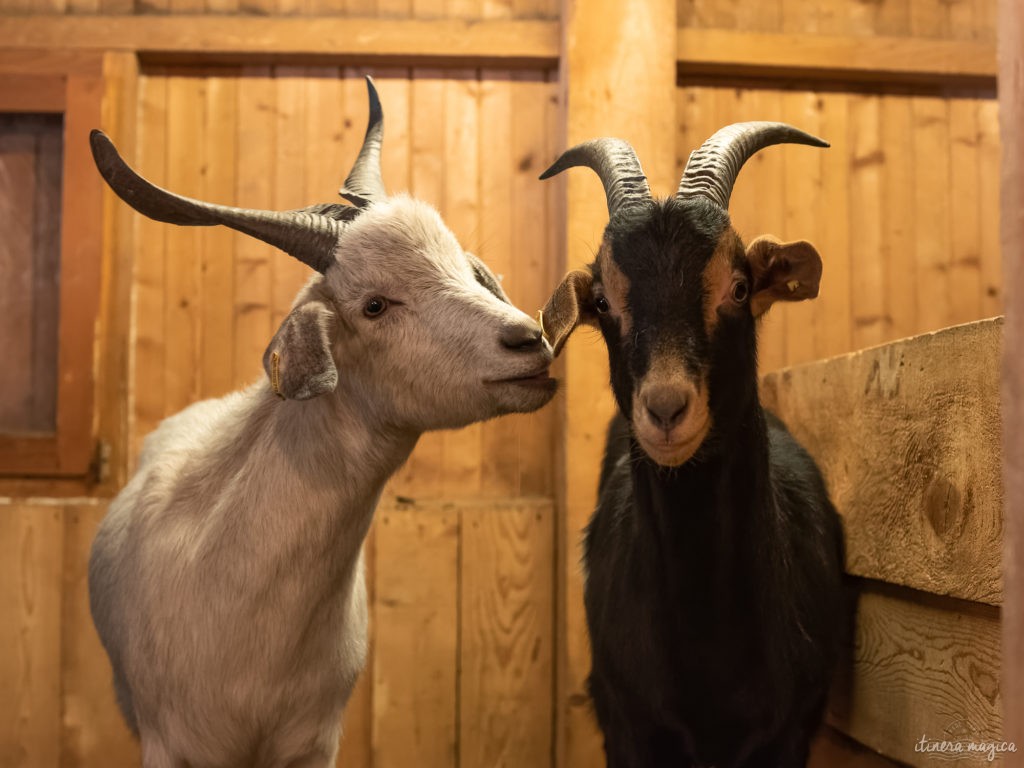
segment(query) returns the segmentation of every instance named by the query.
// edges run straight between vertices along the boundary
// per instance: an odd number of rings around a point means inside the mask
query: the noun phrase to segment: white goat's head
[[[433,207],[403,195],[388,198],[382,182],[380,164],[383,119],[379,99],[369,77],[370,119],[361,152],[339,193],[355,205],[325,204],[284,212],[241,209],[189,199],[154,186],[130,169],[104,134],[94,130],[90,139],[98,169],[116,193],[140,213],[164,223],[205,226],[222,224],[276,246],[319,272],[301,293],[264,354],[264,365],[274,391],[283,398],[303,400],[334,392],[374,406],[376,417],[397,427],[418,430],[456,427],[505,413],[534,411],[550,401],[557,384],[547,373],[553,354],[537,323],[510,304],[495,277],[481,261],[464,250]]]

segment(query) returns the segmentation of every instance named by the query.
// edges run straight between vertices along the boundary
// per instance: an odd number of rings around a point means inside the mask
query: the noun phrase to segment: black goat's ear
[[[761,236],[753,241],[746,249],[746,255],[752,270],[754,284],[750,301],[751,310],[754,316],[760,316],[776,301],[798,301],[814,298],[818,295],[822,268],[821,257],[813,245],[803,240],[784,243],[771,236]]]
[[[338,374],[331,352],[330,330],[334,322],[335,315],[322,300],[308,300],[296,306],[284,320],[268,346],[263,358],[263,365],[275,394],[284,399],[306,400],[334,390],[337,386]]]
[[[551,296],[542,312],[541,323],[545,335],[551,344],[555,355],[558,355],[570,335],[580,322],[593,324],[597,321],[589,307],[594,275],[588,270],[576,270],[569,273]]]

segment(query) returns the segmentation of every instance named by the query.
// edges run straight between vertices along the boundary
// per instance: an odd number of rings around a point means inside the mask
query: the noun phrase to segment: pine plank
[[[60,228],[54,225],[53,212],[61,209],[63,138],[59,125],[49,125],[37,135],[35,177],[32,287],[28,295],[32,296],[32,357],[31,372],[32,388],[31,421],[34,429],[47,430],[56,428],[58,340],[60,309],[59,281],[61,252],[60,243]],[[27,198],[30,193],[28,186],[19,189],[19,196]]]
[[[886,304],[891,323],[891,338],[902,338],[921,331],[918,319],[918,292],[916,282],[917,245],[914,221],[915,155],[908,143],[909,137],[913,136],[913,118],[910,98],[900,95],[887,95],[882,97],[881,112],[881,127],[882,145],[886,148],[883,172],[881,211],[882,240],[878,255],[885,267]]]
[[[993,316],[1004,312],[1004,299],[1001,251],[999,239],[999,223],[1000,197],[996,180],[1001,177],[1002,161],[1002,150],[999,127],[999,104],[993,99],[983,99],[979,106],[979,137],[980,143],[978,160],[981,181],[977,203],[981,215],[979,244],[981,263],[982,293],[981,312],[983,316]]]
[[[133,380],[131,388],[133,428],[131,432],[131,447],[129,452],[133,467],[145,436],[152,431],[168,411],[166,384],[164,374],[167,351],[166,318],[165,265],[169,225],[153,221],[139,214],[134,214],[137,250],[134,266],[133,322],[135,330]],[[167,163],[167,136],[168,80],[161,71],[155,71],[140,79],[140,122],[137,146],[140,173],[154,183],[164,187],[168,186]]]
[[[828,720],[860,742],[886,756],[913,765],[927,765],[938,755],[921,752],[920,740],[959,742],[1003,741],[1004,735],[1000,704],[1000,643],[998,614],[993,608],[959,601],[948,601],[867,583],[859,596],[854,657],[848,680],[841,684],[842,701],[832,705]],[[952,763],[965,766],[985,761],[983,756],[976,754]]]
[[[6,617],[0,624],[0,646],[5,649],[0,665],[0,689],[6,693],[0,697],[0,764],[5,767],[57,765],[60,753],[61,689],[60,671],[61,635],[61,563],[63,543],[63,509],[59,506],[24,505],[0,507],[0,616]]]
[[[201,255],[201,232],[199,228],[160,225],[166,227],[165,320],[166,333],[164,367],[166,416],[178,411],[200,398],[200,371],[201,304],[202,300],[200,277]],[[205,84],[201,78],[172,73],[167,80],[167,187],[176,193],[204,200],[205,190],[202,169],[201,141],[205,107]]]
[[[479,251],[479,85],[476,72],[451,71],[446,73],[443,97],[446,116],[442,160],[444,178],[442,214],[463,248],[472,252]],[[478,495],[481,491],[481,457],[483,425],[476,423],[455,431],[443,431],[443,493],[446,497]]]
[[[459,765],[468,768],[492,766],[550,766],[552,757],[553,621],[554,585],[553,581],[554,509],[550,500],[527,500],[510,503],[477,504],[462,510],[462,555],[459,574],[461,604]]]
[[[950,173],[949,192],[952,201],[962,201],[958,206],[952,203],[949,221],[950,257],[949,288],[950,303],[948,321],[951,325],[982,318],[981,259],[980,255],[981,233],[981,211],[977,203],[980,195],[980,184],[989,183],[981,178],[979,157],[980,141],[978,122],[978,99],[952,97],[948,100],[949,120],[949,167]]]
[[[819,245],[827,204],[821,193],[822,180],[820,152],[836,151],[802,147],[782,148],[774,151],[784,151],[783,190],[784,220],[782,229],[776,233],[786,241],[804,239]],[[789,366],[816,358],[815,338],[811,330],[827,320],[827,302],[830,291],[830,275],[829,254],[822,253],[824,266],[819,298],[775,307],[769,314],[780,311],[785,312],[785,331],[783,354],[783,363]],[[788,122],[814,135],[821,135],[819,98],[816,92],[794,90],[782,92],[782,117]]]
[[[882,217],[881,202],[882,168],[887,158],[881,142],[880,97],[875,95],[851,95],[849,102],[849,144],[848,153],[850,166],[848,208],[850,240],[852,329],[853,348],[858,349],[879,344],[891,337],[891,322],[886,303],[885,266],[880,257],[882,249]]]
[[[949,280],[950,263],[949,232],[948,224],[951,214],[949,152],[949,114],[947,101],[939,97],[911,96],[914,141],[912,145],[915,161],[914,196],[914,237],[916,244],[916,284],[919,298],[917,331],[936,330],[949,324],[951,288]]]
[[[138,743],[130,733],[115,702],[109,661],[94,628],[89,607],[87,576],[89,554],[96,530],[107,510],[106,503],[68,505],[64,511],[63,586],[60,668],[62,677],[61,764],[81,768],[139,765],[140,759]]]
[[[830,320],[814,328],[816,355],[827,356],[844,353],[852,349],[852,313],[850,289],[852,273],[849,249],[850,227],[848,216],[840,214],[832,220],[822,233],[817,244],[828,271],[828,298],[815,300],[821,302],[820,311]],[[829,211],[849,211],[849,147],[848,94],[823,91],[819,94],[821,105],[820,135],[831,142],[832,148],[821,152],[822,197]]]
[[[305,147],[312,134],[331,128],[311,124],[308,118],[304,80],[305,68],[296,66],[277,66],[273,72],[276,94],[276,145],[274,168],[274,210],[298,209],[315,202],[306,198],[307,161]],[[276,248],[270,261],[272,278],[270,300],[272,325],[275,330],[291,310],[295,296],[312,274],[311,268]]]
[[[761,384],[762,402],[780,416],[822,469],[833,501],[844,518],[847,540],[847,570],[855,575],[894,583],[919,590],[998,606],[1002,601],[1001,551],[1003,530],[998,375],[1003,322],[997,318],[958,326],[768,375]]]
[[[275,113],[277,96],[271,70],[266,67],[246,67],[241,69],[237,90],[236,153],[242,161],[237,164],[236,192],[235,197],[239,206],[260,209],[274,209],[274,161],[277,146]],[[266,347],[273,335],[271,304],[272,260],[276,258],[276,249],[252,237],[237,235],[234,244],[234,332],[233,369],[236,386],[241,386],[264,375],[261,362]]]
[[[373,682],[373,764],[375,768],[407,768],[412,765],[432,768],[456,765],[458,633],[459,511],[445,505],[415,506],[396,505],[378,510],[376,533],[377,556]]]
[[[200,286],[201,296],[199,324],[202,330],[200,341],[200,392],[202,397],[219,397],[235,389],[236,379],[232,364],[235,349],[234,322],[234,247],[240,236],[226,227],[218,226],[200,230]],[[205,74],[205,124],[203,129],[201,149],[204,175],[204,199],[217,203],[234,205],[238,159],[236,143],[238,112],[238,83],[236,71],[208,70]]]

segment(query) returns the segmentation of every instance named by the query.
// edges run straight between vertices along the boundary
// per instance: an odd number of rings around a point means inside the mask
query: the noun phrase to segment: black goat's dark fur
[[[683,206],[670,200],[609,224],[605,239],[614,261],[631,280],[629,304],[634,329],[623,339],[614,320],[600,319],[610,354],[612,383],[621,411],[628,414],[633,382],[644,375],[644,338],[660,336],[679,346],[687,367],[706,371],[713,428],[696,454],[678,468],[659,467],[641,450],[622,412],[611,422],[600,482],[599,502],[585,536],[585,605],[593,652],[590,688],[610,768],[804,766],[810,740],[818,726],[847,625],[842,581],[843,541],[841,525],[816,465],[778,419],[763,410],[758,400],[755,320],[749,312],[721,317],[710,339],[702,322],[703,290],[698,280],[727,222],[715,222],[704,231],[694,221],[707,221],[707,206]],[[739,250],[736,268],[746,268]]]

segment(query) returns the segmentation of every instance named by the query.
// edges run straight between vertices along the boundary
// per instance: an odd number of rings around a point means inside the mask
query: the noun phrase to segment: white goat
[[[432,207],[404,196],[386,198],[380,178],[381,112],[370,82],[371,119],[362,151],[341,193],[357,206],[327,205],[285,213],[235,209],[182,198],[151,185],[127,167],[105,135],[92,133],[93,155],[106,181],[136,210],[156,220],[189,225],[223,224],[275,244],[321,272],[304,287],[263,357],[269,380],[216,400],[202,401],[167,419],[145,440],[138,471],[112,504],[93,544],[89,574],[91,607],[96,627],[112,662],[117,698],[130,727],[139,736],[145,768],[220,768],[228,766],[334,766],[341,713],[363,666],[367,647],[367,610],[361,546],[385,482],[409,455],[422,431],[457,427],[506,413],[533,411],[551,400],[556,384],[546,373],[553,355],[537,324],[510,304],[488,268],[463,250]]]

